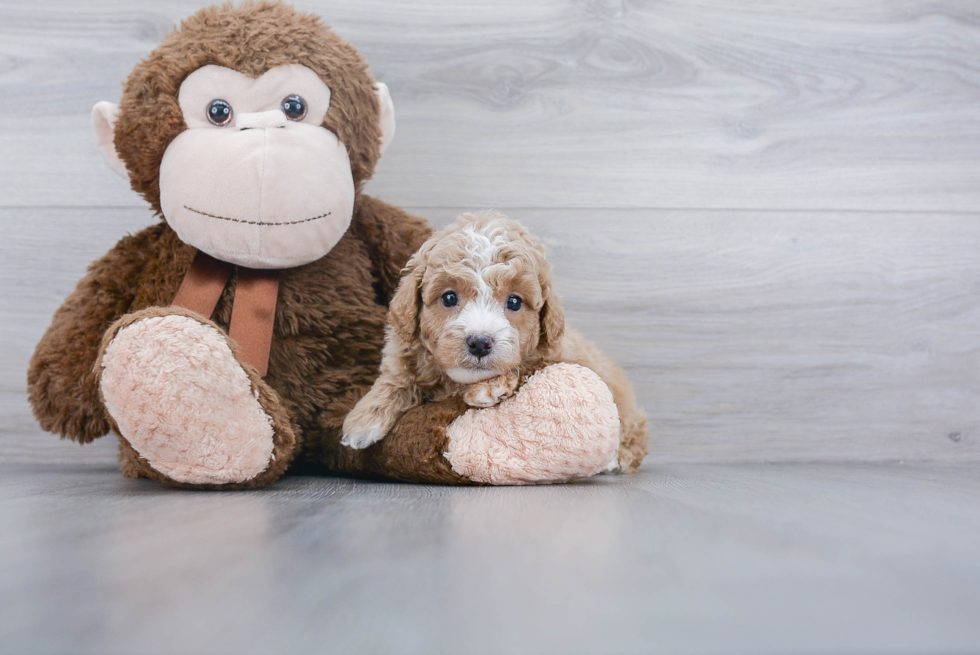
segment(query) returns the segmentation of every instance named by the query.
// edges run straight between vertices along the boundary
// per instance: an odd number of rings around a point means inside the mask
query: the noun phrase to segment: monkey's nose
[[[484,335],[471,335],[466,339],[466,343],[471,354],[479,358],[487,356],[492,349],[493,344],[493,340],[491,337]]]
[[[272,110],[268,111],[247,113],[239,113],[235,118],[235,125],[240,130],[252,129],[284,127],[286,123],[287,119],[284,113],[279,110]]]

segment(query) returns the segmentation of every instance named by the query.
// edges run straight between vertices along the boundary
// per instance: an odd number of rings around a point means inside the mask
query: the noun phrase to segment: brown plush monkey
[[[340,445],[343,418],[378,375],[387,303],[408,258],[431,233],[426,221],[360,193],[394,131],[393,107],[386,86],[374,82],[361,55],[316,19],[274,1],[205,8],[188,19],[131,72],[119,106],[99,102],[92,115],[101,150],[112,168],[125,176],[164,221],[125,238],[93,265],[57,313],[32,358],[28,378],[30,400],[41,427],[85,444],[113,429],[119,436],[123,474],[194,488],[251,488],[273,483],[289,466],[435,483],[493,483],[501,445],[495,441],[495,415],[470,413],[457,401],[425,405],[407,414],[383,442],[359,452]],[[582,431],[583,416],[608,414],[610,403],[586,371],[554,370],[518,392],[508,411],[534,412],[567,429],[562,435],[517,435],[558,444],[577,434],[566,460],[609,447],[609,433]],[[517,453],[508,445],[508,466],[526,467],[525,482],[554,481],[597,472],[573,466],[556,475],[538,466],[533,448]],[[453,463],[443,454],[461,439],[482,464]],[[536,406],[541,394],[558,391],[563,401],[544,408]]]

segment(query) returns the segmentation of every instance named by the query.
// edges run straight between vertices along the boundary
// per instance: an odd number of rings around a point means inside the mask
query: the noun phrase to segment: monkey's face
[[[181,85],[178,98],[187,128],[168,145],[160,166],[160,205],[167,221],[183,241],[219,259],[252,268],[288,268],[317,260],[331,250],[348,228],[352,215],[355,191],[347,148],[322,124],[330,103],[331,91],[316,73],[300,64],[277,66],[255,79],[228,68],[208,64],[189,75]]]
[[[362,56],[315,16],[272,2],[207,6],[185,20],[153,52],[137,64],[125,84],[121,103],[99,102],[93,110],[93,123],[100,149],[112,169],[123,176],[162,215],[184,241],[221,260],[253,268],[282,268],[298,266],[324,257],[342,237],[350,224],[357,189],[368,180],[395,131],[394,111],[387,87],[373,79]]]

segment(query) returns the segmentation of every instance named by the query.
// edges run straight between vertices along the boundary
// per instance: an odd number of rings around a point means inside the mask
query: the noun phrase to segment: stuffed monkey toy
[[[130,73],[119,105],[103,102],[94,107],[93,122],[100,149],[111,168],[125,176],[163,220],[122,240],[94,264],[60,308],[35,351],[28,372],[29,399],[41,427],[84,444],[113,430],[119,437],[122,474],[189,488],[238,489],[270,485],[288,469],[447,484],[556,482],[595,474],[617,457],[618,417],[607,388],[589,370],[559,365],[543,370],[502,407],[470,411],[458,399],[424,405],[405,415],[384,441],[362,451],[340,445],[343,418],[378,376],[387,306],[406,261],[432,231],[424,220],[361,193],[394,131],[394,110],[386,85],[374,82],[360,53],[315,18],[274,1],[205,8],[189,18]],[[504,443],[497,433],[523,412],[543,419],[552,429],[517,428]],[[463,444],[470,457],[455,462],[445,455]],[[624,470],[640,465],[625,452],[617,463]]]

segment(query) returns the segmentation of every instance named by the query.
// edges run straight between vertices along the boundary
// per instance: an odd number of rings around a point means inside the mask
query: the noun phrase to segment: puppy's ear
[[[557,355],[560,350],[565,328],[565,316],[559,300],[549,279],[541,279],[541,286],[544,303],[539,314],[540,332],[538,351],[546,355]]]
[[[561,304],[552,284],[552,266],[547,260],[545,248],[542,244],[532,237],[522,228],[523,235],[528,244],[528,254],[536,270],[543,301],[539,314],[539,339],[537,347],[538,354],[547,359],[559,356],[565,329],[565,317]]]
[[[416,338],[419,328],[418,322],[422,304],[421,289],[425,268],[423,260],[428,249],[424,243],[422,248],[412,256],[402,272],[402,276],[389,305],[388,324],[396,336],[407,344]]]

